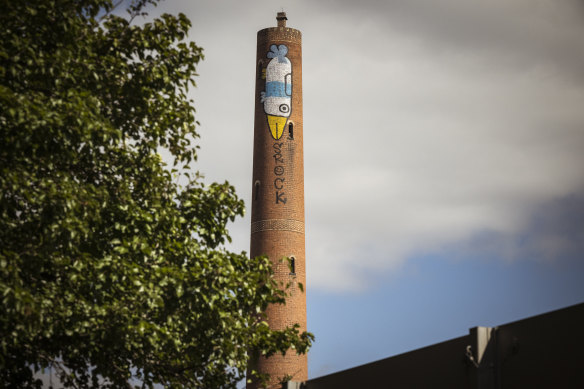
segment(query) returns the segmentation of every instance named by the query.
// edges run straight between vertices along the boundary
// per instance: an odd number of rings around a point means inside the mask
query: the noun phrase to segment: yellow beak
[[[271,115],[267,115],[267,118],[271,133],[274,139],[278,140],[279,139],[280,139],[283,133],[287,120],[287,118],[285,117]]]

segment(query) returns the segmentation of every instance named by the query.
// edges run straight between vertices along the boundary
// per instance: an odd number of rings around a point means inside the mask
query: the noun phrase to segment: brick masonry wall
[[[299,323],[302,331],[306,330],[306,294],[297,288],[297,283],[302,283],[306,289],[305,256],[304,205],[303,125],[302,117],[302,74],[301,33],[297,30],[285,27],[276,27],[259,30],[257,41],[253,176],[251,244],[250,253],[252,258],[259,255],[267,255],[274,265],[275,279],[283,284],[292,283],[291,294],[285,305],[270,306],[266,312],[271,329],[280,329]],[[287,64],[283,56],[268,58],[268,53],[274,52],[272,44],[279,50],[283,44],[287,49],[285,56],[291,63],[291,99],[277,102],[290,101],[290,108],[283,132],[279,139],[275,139],[270,128],[268,116],[270,109],[262,100],[262,91],[268,95],[267,78],[279,73],[268,69],[268,65]],[[268,386],[276,388],[283,377],[290,377],[295,381],[307,381],[307,355],[297,355],[290,349],[285,356],[277,355],[267,359],[261,357],[253,362],[251,366],[261,372],[270,374],[272,378]],[[280,259],[291,256],[295,257],[295,274],[291,274],[288,262]],[[287,133],[291,122],[293,126],[293,139]],[[256,388],[257,384],[252,382],[247,388]],[[288,77],[285,82],[287,88],[290,79]]]

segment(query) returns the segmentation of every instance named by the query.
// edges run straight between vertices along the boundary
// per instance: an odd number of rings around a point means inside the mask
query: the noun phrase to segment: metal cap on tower
[[[277,18],[276,18],[278,22],[277,25],[279,27],[286,27],[286,19],[287,21],[286,13],[284,12],[278,12],[277,14]]]

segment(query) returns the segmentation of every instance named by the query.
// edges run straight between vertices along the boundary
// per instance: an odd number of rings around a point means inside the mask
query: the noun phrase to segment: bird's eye
[[[284,113],[288,113],[290,110],[290,108],[288,104],[281,104],[279,107],[280,112]]]

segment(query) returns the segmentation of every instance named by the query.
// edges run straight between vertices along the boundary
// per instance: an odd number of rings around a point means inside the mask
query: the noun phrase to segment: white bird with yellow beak
[[[266,79],[265,91],[261,91],[261,101],[264,105],[264,110],[266,114],[269,127],[273,138],[277,140],[281,138],[291,111],[292,81],[292,66],[290,61],[286,56],[289,48],[285,45],[272,45],[266,56],[271,59],[267,66],[265,75]]]

